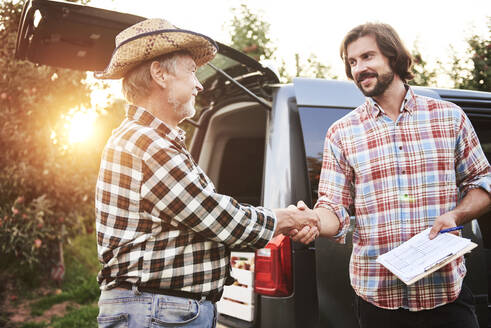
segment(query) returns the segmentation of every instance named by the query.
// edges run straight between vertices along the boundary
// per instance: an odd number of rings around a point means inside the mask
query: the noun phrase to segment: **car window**
[[[221,54],[217,54],[211,62],[214,66],[221,69],[225,71],[229,71],[232,66],[242,65],[239,62],[232,59]],[[209,66],[205,65],[198,68],[197,72],[197,76],[200,81],[204,83],[209,78],[217,72]]]
[[[329,127],[335,122],[350,112],[352,109],[325,108],[304,107],[299,107],[299,112],[303,137],[308,173],[312,198],[312,206],[317,201],[318,195],[318,186],[321,168],[322,166],[322,158],[325,136]]]
[[[479,139],[483,151],[489,162],[491,162],[491,129],[489,128],[491,125],[491,118],[475,117],[470,116],[470,119],[473,126]],[[491,213],[489,212],[484,215],[478,220],[483,240],[483,246],[486,248],[491,249]],[[491,275],[491,271],[489,268],[488,271]],[[491,262],[487,265],[491,267]]]
[[[261,194],[265,140],[264,138],[232,138],[226,143],[220,167],[220,172],[217,187],[218,192],[224,194],[229,195],[241,203],[246,203],[255,206],[260,206]]]
[[[470,119],[478,137],[483,150],[488,160],[491,161],[491,128],[490,130],[491,122],[491,118],[486,118],[478,117],[480,118],[475,118],[471,116]]]

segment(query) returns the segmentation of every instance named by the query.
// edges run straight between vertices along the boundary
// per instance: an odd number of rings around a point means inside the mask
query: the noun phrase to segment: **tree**
[[[470,59],[465,60],[456,55],[454,50],[452,50],[452,62],[451,69],[448,73],[456,88],[486,91],[491,91],[491,17],[488,17],[488,37],[481,37],[477,35],[473,35],[467,40],[468,46],[467,52],[469,55]]]
[[[274,58],[273,54],[275,53],[276,48],[269,37],[270,24],[265,21],[259,13],[253,12],[246,4],[242,4],[237,8],[232,8],[233,18],[229,25],[229,29],[232,43],[231,46],[243,52],[257,60],[274,59],[281,62],[278,71],[282,82],[291,82],[294,77],[298,76],[322,78],[332,78],[336,79],[338,77],[331,73],[331,67],[321,62],[316,55],[312,54],[305,60],[301,60],[298,53],[294,55],[296,66],[296,73],[292,76],[288,71],[286,63],[283,58]]]
[[[233,18],[229,25],[230,30],[231,42],[232,47],[245,53],[258,61],[271,58],[276,49],[272,44],[272,42],[268,35],[269,34],[270,24],[263,20],[259,13],[254,13],[246,4],[242,4],[237,8],[232,8]]]
[[[413,62],[412,71],[414,75],[413,79],[409,81],[409,85],[424,86],[431,86],[436,84],[436,69],[430,70],[427,67],[427,62],[423,58],[423,57],[416,42],[414,48],[412,52]]]
[[[331,73],[331,66],[325,64],[321,62],[315,54],[311,53],[308,58],[304,61],[302,61],[299,54],[295,54],[296,72],[296,76],[312,77],[319,78],[328,78],[337,79],[337,76]]]
[[[68,132],[64,126],[75,113],[89,111],[91,86],[86,82],[86,73],[38,65],[25,61],[15,60],[14,55],[17,30],[24,1],[11,0],[0,3],[0,72],[0,147],[2,151],[0,158],[0,254],[0,273],[7,271],[11,274],[28,275],[27,279],[32,279],[31,273],[47,273],[59,258],[59,244],[71,236],[85,231],[90,232],[94,223],[93,215],[94,189],[102,146],[114,122],[113,109],[102,110],[96,122],[101,126],[101,131],[90,144],[69,144]],[[121,108],[115,103],[114,108]]]

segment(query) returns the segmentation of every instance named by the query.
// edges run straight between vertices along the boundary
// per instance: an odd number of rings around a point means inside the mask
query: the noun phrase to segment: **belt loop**
[[[138,296],[141,295],[141,293],[138,288],[138,286],[134,284],[133,286],[132,284],[132,290],[135,296],[136,295]]]

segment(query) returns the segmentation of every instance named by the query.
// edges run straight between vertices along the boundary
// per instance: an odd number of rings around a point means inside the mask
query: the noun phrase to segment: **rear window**
[[[214,66],[225,71],[230,71],[233,66],[238,66],[242,64],[239,62],[221,54],[217,54],[211,62]],[[204,83],[206,81],[212,76],[218,74],[214,69],[207,65],[202,65],[204,66],[199,67],[196,74],[199,80]]]
[[[305,150],[307,167],[311,193],[311,206],[316,203],[318,196],[318,186],[322,163],[322,158],[324,142],[327,131],[332,124],[350,112],[352,109],[308,107],[299,107],[299,112]]]
[[[491,159],[491,118],[475,117],[470,116],[470,119],[478,137],[483,150],[489,162]]]
[[[489,128],[491,125],[491,118],[487,117],[477,116],[478,117],[471,116],[469,117],[478,137],[484,153],[490,163],[491,159],[491,129]],[[491,212],[484,215],[478,220],[482,235],[483,239],[483,244],[485,248],[491,249]],[[488,269],[489,274],[491,274],[491,263],[488,263],[489,268]]]
[[[246,203],[255,206],[260,206],[262,181],[265,140],[264,138],[232,138],[226,143],[221,164],[217,189],[220,193],[231,196],[240,203]]]

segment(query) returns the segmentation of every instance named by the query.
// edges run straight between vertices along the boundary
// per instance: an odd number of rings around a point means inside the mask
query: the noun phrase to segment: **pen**
[[[465,227],[461,226],[458,226],[454,227],[441,230],[439,233],[444,233],[453,231],[457,230],[461,230]]]

